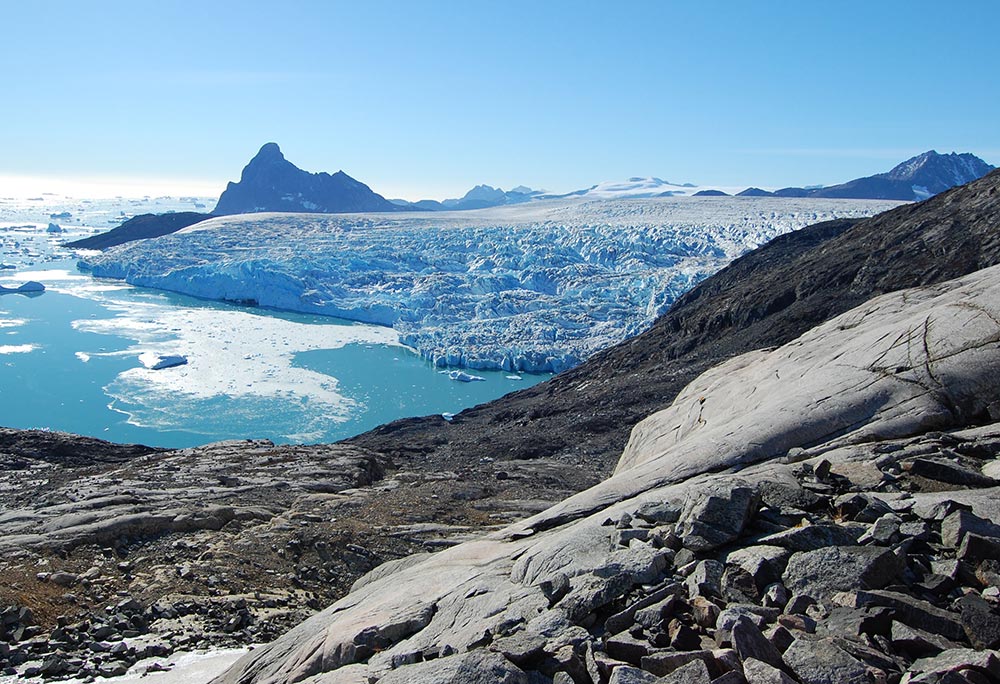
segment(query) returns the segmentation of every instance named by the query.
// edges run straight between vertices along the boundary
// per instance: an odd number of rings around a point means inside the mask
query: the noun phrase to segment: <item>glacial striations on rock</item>
[[[310,173],[299,168],[285,159],[276,143],[266,143],[244,169],[239,182],[230,182],[220,197],[212,215],[221,215],[266,212],[310,212],[314,213],[383,212],[398,211],[402,209],[373,191],[366,185],[341,171],[331,174],[325,172]]]
[[[528,519],[406,566],[398,565],[361,580],[350,594],[279,639],[248,654],[215,682],[285,684],[304,681],[459,681],[425,674],[489,661],[495,680],[608,682],[617,668],[635,667],[657,677],[671,676],[695,661],[705,682],[766,665],[801,682],[895,681],[906,671],[936,682],[937,667],[998,675],[1000,596],[993,581],[1000,515],[995,480],[972,480],[983,487],[955,486],[941,468],[917,476],[915,464],[933,458],[974,473],[1000,457],[1000,265],[956,279],[879,296],[776,348],[746,353],[697,377],[667,408],[639,423],[613,477]],[[831,529],[808,542],[800,530]],[[920,660],[949,653],[951,665]],[[965,522],[948,517],[965,508]]]

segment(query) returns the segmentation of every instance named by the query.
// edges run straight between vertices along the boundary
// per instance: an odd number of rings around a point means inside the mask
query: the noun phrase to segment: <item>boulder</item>
[[[795,553],[790,558],[783,574],[783,582],[790,592],[807,594],[819,599],[824,599],[838,592],[856,588],[878,589],[887,585],[902,569],[901,560],[888,549],[875,546],[861,547],[833,547]]]
[[[974,594],[968,594],[955,603],[961,615],[961,622],[971,645],[978,649],[992,649],[1000,647],[1000,613],[981,597]]]
[[[382,684],[530,684],[531,681],[524,672],[498,654],[483,650],[476,650],[424,662],[407,665],[391,671],[378,680]]]
[[[939,676],[964,670],[970,670],[986,676],[988,681],[1000,681],[1000,654],[996,651],[985,651],[962,648],[946,650],[935,656],[921,659],[914,662],[909,670],[916,675],[909,681],[913,684],[932,684],[938,681]]]
[[[942,520],[940,530],[942,544],[953,549],[958,549],[967,533],[971,533],[995,540],[1000,544],[1000,526],[978,516],[969,511],[960,509],[953,512]]]
[[[661,681],[657,676],[638,668],[625,665],[621,665],[613,669],[607,684],[656,684]]]
[[[680,667],[672,672],[664,676],[659,680],[660,684],[711,684],[711,679],[709,675],[708,668],[703,660],[698,659]]]
[[[752,658],[743,659],[743,671],[747,684],[797,684],[795,680],[787,674],[779,669],[765,662]]]
[[[756,624],[745,616],[741,616],[736,622],[732,629],[732,643],[741,660],[745,661],[749,658],[764,662],[776,668],[780,668],[784,666],[781,653],[765,638]]]
[[[857,608],[869,606],[883,607],[891,609],[893,619],[915,628],[936,633],[951,640],[961,640],[965,638],[965,630],[958,615],[949,611],[939,608],[928,602],[896,591],[879,590],[844,592],[835,596],[834,600],[844,606]]]
[[[848,527],[830,524],[817,524],[794,528],[763,537],[758,540],[758,544],[777,546],[793,551],[810,551],[832,546],[850,546],[857,545],[858,539],[863,532],[860,528]]]
[[[676,532],[683,546],[696,552],[706,552],[738,539],[760,503],[754,488],[731,481],[727,483],[717,483],[692,490],[679,517]]]
[[[833,639],[796,639],[783,654],[783,661],[795,674],[803,684],[870,684],[867,666],[862,662],[837,645]]]

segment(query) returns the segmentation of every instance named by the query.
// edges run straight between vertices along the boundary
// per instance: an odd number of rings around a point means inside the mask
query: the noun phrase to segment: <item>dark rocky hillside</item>
[[[649,331],[592,357],[585,363],[546,382],[459,414],[449,424],[436,416],[396,421],[349,441],[392,457],[464,462],[480,455],[515,459],[552,458],[589,463],[599,474],[610,472],[636,421],[667,405],[690,380],[718,362],[744,352],[785,343],[818,324],[881,293],[947,280],[1000,262],[1000,171],[995,171],[975,182],[950,190],[921,203],[903,206],[867,220],[827,222],[788,234],[739,259],[683,296]]]
[[[196,223],[212,218],[211,214],[195,212],[178,212],[163,214],[144,214],[125,221],[118,227],[106,232],[66,244],[67,247],[81,249],[104,249],[136,240],[152,238],[173,233]]]

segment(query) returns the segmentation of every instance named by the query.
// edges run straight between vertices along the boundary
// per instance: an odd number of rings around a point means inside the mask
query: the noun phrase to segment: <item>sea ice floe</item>
[[[22,344],[20,345],[0,345],[0,354],[8,354],[27,353],[31,352],[37,348],[37,346],[33,344]]]

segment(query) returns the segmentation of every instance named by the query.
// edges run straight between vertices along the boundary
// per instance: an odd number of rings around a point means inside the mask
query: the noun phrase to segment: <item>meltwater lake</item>
[[[265,438],[280,443],[313,443],[339,440],[401,417],[454,413],[546,379],[546,375],[475,371],[485,381],[457,382],[399,343],[393,330],[325,317],[216,303],[94,278],[77,270],[74,255],[59,244],[112,227],[126,214],[190,209],[199,200],[167,198],[136,200],[85,200],[49,196],[27,200],[0,199],[0,284],[11,288],[31,279],[45,284],[46,291],[38,295],[0,294],[0,426],[68,431],[114,441],[182,448],[225,439]],[[189,363],[159,370],[148,369],[142,361],[152,355],[182,355]],[[63,232],[48,232],[51,221]]]

